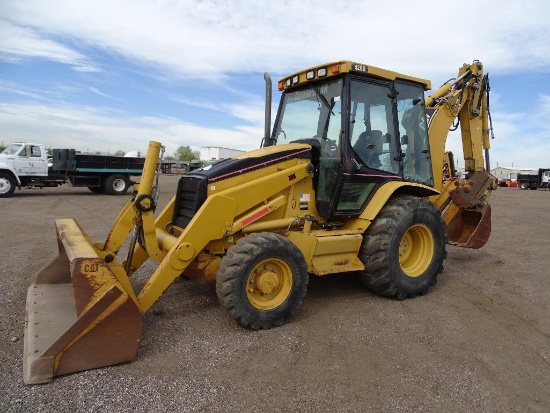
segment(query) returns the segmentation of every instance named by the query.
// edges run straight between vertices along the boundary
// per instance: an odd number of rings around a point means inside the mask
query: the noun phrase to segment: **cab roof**
[[[313,82],[347,73],[353,73],[362,76],[388,80],[393,81],[397,79],[405,80],[421,84],[425,90],[431,89],[431,81],[426,79],[406,75],[396,72],[356,62],[342,60],[312,67],[292,74],[281,79],[278,83],[278,89],[282,91],[298,87],[309,82]]]

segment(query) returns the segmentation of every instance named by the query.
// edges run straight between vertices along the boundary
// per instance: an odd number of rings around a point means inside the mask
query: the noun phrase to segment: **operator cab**
[[[337,62],[303,71],[279,82],[279,88],[283,93],[271,140],[265,145],[298,142],[312,144],[315,169],[315,186],[317,210],[322,217],[328,219],[340,216],[357,216],[362,212],[369,198],[385,183],[392,180],[406,180],[433,186],[433,178],[424,102],[424,91],[430,88],[429,81],[351,62]]]

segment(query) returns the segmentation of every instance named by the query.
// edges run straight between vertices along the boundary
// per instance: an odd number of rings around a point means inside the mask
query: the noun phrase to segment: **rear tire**
[[[445,248],[447,239],[444,222],[438,209],[426,199],[409,196],[405,196],[392,199],[384,206],[365,234],[359,256],[365,266],[365,270],[359,273],[359,278],[369,289],[383,296],[394,297],[401,300],[406,298],[425,294],[430,287],[437,283],[437,275],[443,271],[443,261],[446,256]]]
[[[519,187],[524,190],[528,189],[529,187],[529,185],[525,182],[521,182],[523,183],[520,183]]]
[[[281,235],[269,233],[254,233],[241,239],[229,249],[221,262],[217,276],[216,291],[220,302],[237,322],[244,327],[255,329],[267,329],[285,324],[301,303],[306,291],[308,280],[307,266],[302,252],[290,241]]]
[[[10,174],[4,173],[0,173],[0,197],[9,197],[14,193],[16,185],[16,181],[15,180]]]
[[[105,192],[111,195],[122,195],[126,193],[130,185],[130,183],[127,177],[123,175],[119,174],[114,174],[107,177],[104,182],[104,186]]]

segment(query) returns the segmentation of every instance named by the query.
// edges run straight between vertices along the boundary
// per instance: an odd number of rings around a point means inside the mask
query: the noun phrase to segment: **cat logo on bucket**
[[[95,262],[96,263],[88,263],[84,264],[84,272],[97,272],[99,268],[99,263]]]

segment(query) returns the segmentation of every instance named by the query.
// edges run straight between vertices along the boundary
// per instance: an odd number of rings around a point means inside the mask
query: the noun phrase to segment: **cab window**
[[[403,170],[404,176],[424,183],[429,185],[433,185],[433,176],[431,167],[430,150],[427,131],[423,89],[419,86],[404,83],[396,82],[397,98],[397,113],[399,128],[401,139],[401,149],[404,155],[403,162]]]
[[[353,80],[351,86],[351,112],[349,129],[351,138],[351,145],[354,151],[367,167],[395,174],[399,174],[399,164],[395,159],[397,154],[396,135],[393,118],[392,104],[389,87],[385,85],[373,84]]]
[[[30,149],[31,157],[41,157],[41,151],[39,146],[31,146]]]

